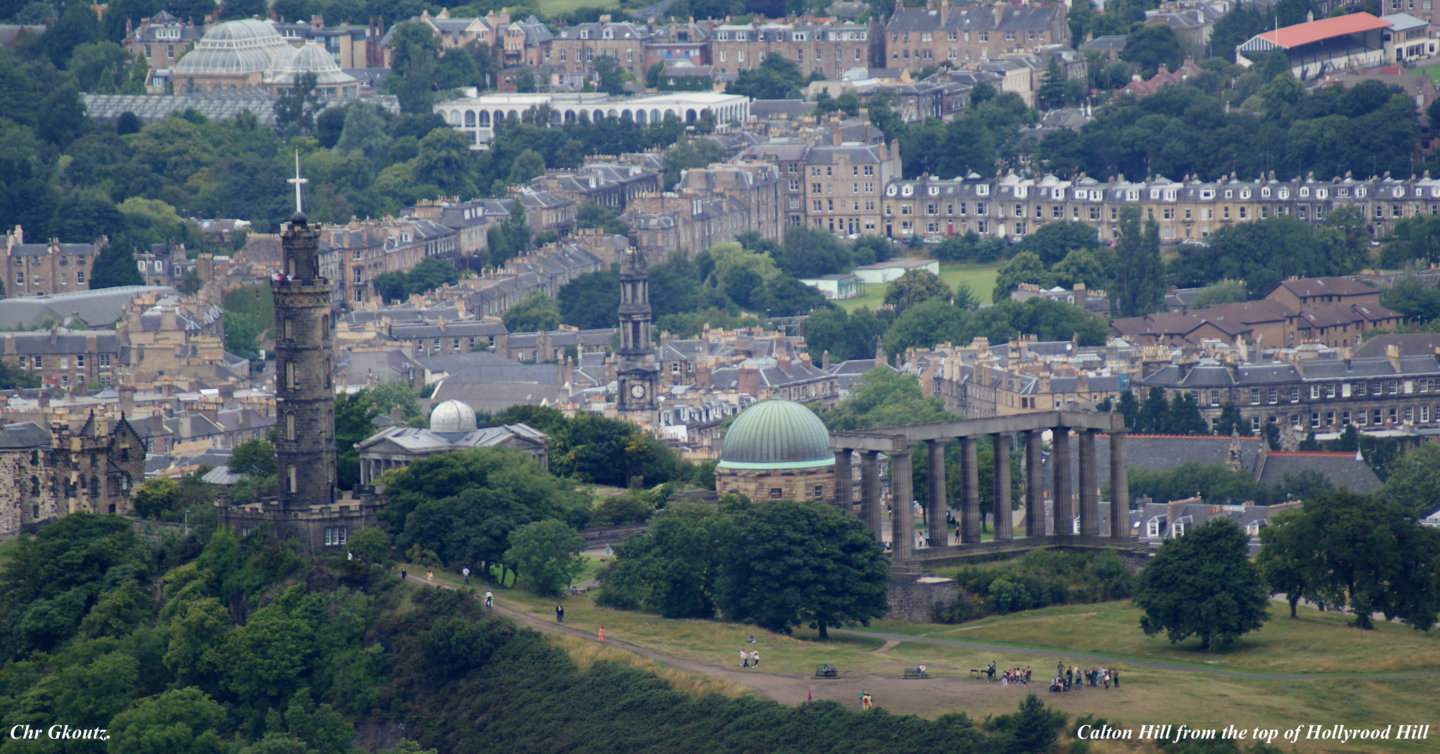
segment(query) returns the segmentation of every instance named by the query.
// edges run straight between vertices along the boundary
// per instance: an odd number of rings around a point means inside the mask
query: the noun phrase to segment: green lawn
[[[1432,84],[1436,85],[1440,85],[1440,64],[1417,69],[1418,71],[1423,73],[1428,76]]]
[[[1298,619],[1290,619],[1284,603],[1272,603],[1270,620],[1259,630],[1242,636],[1234,646],[1224,651],[1201,652],[1197,638],[1172,646],[1163,634],[1147,638],[1138,628],[1141,611],[1126,601],[1091,605],[1069,605],[988,618],[958,626],[881,622],[875,630],[961,640],[1074,651],[1243,671],[1293,673],[1353,673],[1440,670],[1440,637],[1396,624],[1381,624],[1373,632],[1348,628],[1345,616],[1301,608]]]
[[[1356,726],[1423,722],[1440,716],[1440,677],[1390,679],[1365,674],[1375,672],[1440,669],[1440,636],[1390,624],[1368,633],[1347,627],[1342,616],[1302,608],[1299,619],[1291,620],[1283,603],[1273,604],[1271,621],[1226,652],[1199,652],[1195,640],[1173,647],[1163,636],[1145,637],[1138,627],[1138,611],[1127,602],[1058,607],[990,618],[961,626],[878,621],[865,630],[1010,645],[1010,649],[995,651],[905,642],[887,648],[879,637],[833,635],[829,642],[817,642],[814,630],[797,629],[793,637],[770,633],[746,625],[704,620],[665,620],[653,615],[597,607],[589,597],[565,597],[566,624],[592,632],[603,624],[607,635],[681,658],[728,666],[753,632],[767,672],[807,678],[819,664],[835,664],[845,676],[897,675],[902,668],[924,662],[935,675],[969,679],[969,670],[996,661],[1000,667],[1032,667],[1037,677],[1047,678],[1058,658],[1032,651],[1039,648],[1101,654],[1118,658],[1106,664],[1122,671],[1125,691],[1044,695],[1044,700],[1072,716],[1092,714],[1120,724],[1167,723],[1204,727],[1237,726],[1280,728],[1315,722]],[[1020,690],[999,688],[963,703],[936,697],[912,711],[929,716],[962,710],[974,718],[1013,711]],[[555,599],[540,599],[518,590],[493,588],[499,605],[553,621]],[[1253,672],[1254,676],[1216,676],[1136,665],[1134,659]],[[1262,673],[1353,672],[1344,679],[1280,680],[1258,675]],[[1426,751],[1431,744],[1389,742],[1386,751]],[[1364,745],[1324,746],[1325,750],[1367,750]],[[586,649],[569,640],[566,650],[583,657]],[[458,576],[437,572],[436,580],[458,584]],[[674,683],[686,676],[674,670],[664,675]],[[472,590],[482,594],[486,587],[472,580]],[[1069,664],[1099,664],[1076,657]],[[1122,751],[1101,746],[1094,751]]]
[[[538,7],[541,14],[547,17],[553,15],[567,13],[580,8],[591,8],[614,9],[620,6],[619,0],[539,0]]]
[[[942,265],[940,269],[940,277],[950,289],[954,290],[962,283],[967,286],[983,305],[989,305],[998,275],[999,264],[971,264],[967,265]],[[879,309],[883,304],[886,286],[868,286],[865,295],[852,299],[836,302],[846,310],[852,311],[861,307],[867,307],[873,311]]]

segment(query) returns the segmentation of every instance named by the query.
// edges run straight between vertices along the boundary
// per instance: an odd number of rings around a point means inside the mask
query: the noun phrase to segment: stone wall
[[[888,618],[916,622],[933,622],[939,612],[958,603],[959,593],[957,582],[953,579],[938,577],[920,570],[902,566],[893,570],[887,586],[887,599],[889,606]]]

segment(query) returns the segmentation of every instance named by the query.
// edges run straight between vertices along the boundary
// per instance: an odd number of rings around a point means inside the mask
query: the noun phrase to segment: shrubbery
[[[962,568],[955,576],[961,591],[960,603],[940,616],[943,622],[959,622],[996,614],[1003,614],[1061,604],[1081,604],[1128,598],[1133,594],[1135,580],[1115,553],[1074,553],[1034,549],[1015,563]]]

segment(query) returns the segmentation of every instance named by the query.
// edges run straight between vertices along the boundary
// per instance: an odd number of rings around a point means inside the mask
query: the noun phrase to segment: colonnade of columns
[[[995,540],[1013,540],[1011,501],[1011,447],[1018,437],[1023,458],[1024,476],[1022,484],[1025,519],[1024,537],[1043,537],[1047,534],[1121,538],[1130,536],[1128,489],[1124,431],[1109,431],[1111,510],[1108,531],[1100,531],[1098,458],[1096,448],[1098,429],[1082,428],[1059,426],[987,433],[994,443],[992,505]],[[924,447],[928,487],[926,520],[929,542],[940,544],[950,543],[947,515],[950,508],[946,482],[945,447],[950,438],[922,439],[913,446],[902,437],[895,437],[887,451],[846,445],[843,437],[835,439],[835,503],[850,511],[855,469],[851,454],[859,455],[861,518],[880,538],[883,522],[880,455],[889,456],[893,513],[890,526],[894,559],[913,559],[915,543],[914,517],[911,513],[913,448]],[[981,543],[980,489],[977,444],[980,434],[959,435],[962,480],[958,509],[961,546]],[[1046,430],[1053,432],[1049,469],[1054,496],[1052,524],[1047,526],[1042,436]],[[1070,468],[1078,463],[1078,502]]]

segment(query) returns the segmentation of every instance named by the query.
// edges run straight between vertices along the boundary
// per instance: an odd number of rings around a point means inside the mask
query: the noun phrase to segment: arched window
[[[291,361],[287,361],[285,365],[285,381],[287,389],[296,389],[296,380],[294,367],[294,363]]]
[[[286,412],[285,417],[285,436],[287,440],[295,441],[295,417],[293,412]]]
[[[287,466],[287,489],[289,493],[295,493],[297,490],[297,482],[296,467],[292,464]]]

